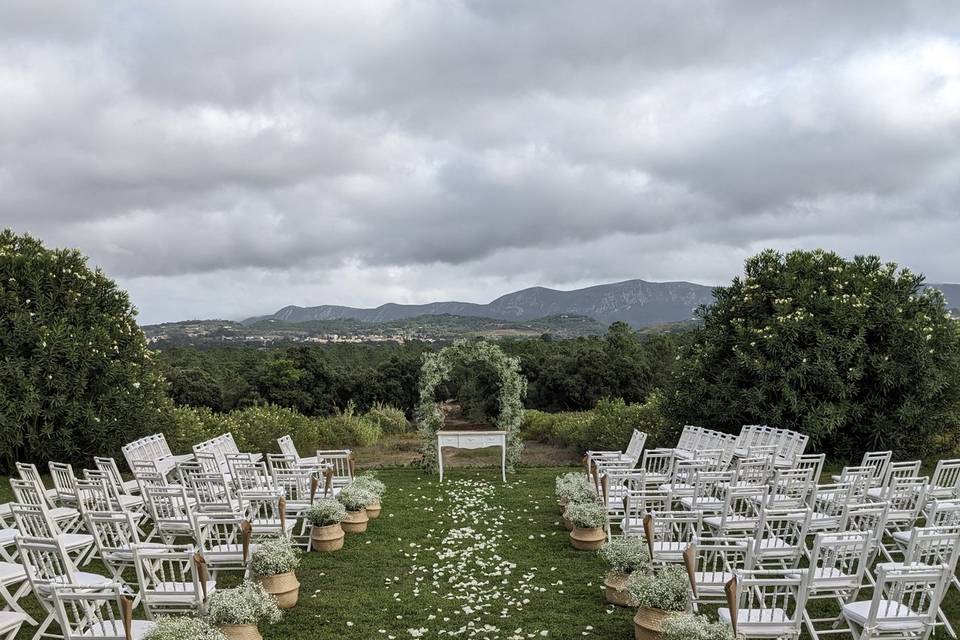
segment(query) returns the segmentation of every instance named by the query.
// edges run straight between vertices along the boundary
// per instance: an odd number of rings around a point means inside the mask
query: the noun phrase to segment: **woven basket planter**
[[[371,520],[377,519],[380,515],[382,507],[380,502],[381,501],[377,500],[366,506],[367,517]]]
[[[349,533],[362,533],[366,531],[369,519],[365,507],[357,511],[347,511],[346,515],[340,524],[344,532]]]
[[[243,625],[218,625],[218,628],[228,640],[263,640],[256,624],[245,624]]]
[[[261,576],[256,579],[263,587],[266,592],[274,596],[280,609],[288,609],[294,606],[298,601],[300,585],[294,572],[290,571],[285,573],[269,576]]]
[[[604,580],[605,592],[605,598],[608,603],[623,607],[630,607],[635,606],[632,597],[625,588],[629,578],[629,574],[611,571],[606,576]]]
[[[601,527],[587,528],[574,527],[569,536],[573,547],[579,550],[595,551],[601,548],[606,538],[605,530]]]
[[[663,622],[676,612],[667,611],[659,609],[644,607],[639,607],[633,620],[634,622],[635,640],[661,640],[662,636],[662,626]]]
[[[323,552],[336,551],[342,548],[344,543],[344,531],[340,523],[321,527],[314,526],[311,530],[311,547],[313,551],[321,551]]]

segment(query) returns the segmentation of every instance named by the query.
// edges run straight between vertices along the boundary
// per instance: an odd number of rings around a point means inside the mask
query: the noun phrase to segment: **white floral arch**
[[[520,458],[523,447],[520,431],[523,414],[522,400],[526,393],[527,382],[520,372],[520,363],[518,358],[508,356],[499,346],[483,340],[461,340],[436,352],[424,355],[419,385],[419,401],[415,413],[418,429],[423,439],[421,450],[423,467],[434,473],[437,469],[437,431],[443,426],[444,414],[434,398],[437,386],[450,377],[455,364],[488,364],[496,373],[499,379],[498,403],[500,412],[492,421],[499,429],[507,432],[507,470],[513,471]]]

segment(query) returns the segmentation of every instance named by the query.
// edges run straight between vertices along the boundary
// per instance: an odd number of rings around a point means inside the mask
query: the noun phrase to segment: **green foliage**
[[[184,368],[182,369],[173,369],[167,373],[168,389],[171,398],[175,404],[210,408],[215,411],[220,411],[223,407],[223,396],[221,388],[217,380],[212,374],[201,368]]]
[[[84,257],[76,250],[47,249],[37,239],[5,230],[0,235],[0,453],[0,467],[10,468],[15,460],[43,463],[50,460],[85,463],[94,455],[120,455],[121,444],[158,430],[171,409],[161,377],[153,362],[127,294],[99,270],[90,270]]]
[[[181,406],[171,409],[169,421],[163,426],[162,430],[172,451],[178,453],[190,452],[193,445],[231,430],[233,425],[228,416],[224,414],[215,413],[206,407],[196,408]],[[234,438],[242,438],[242,434],[237,433]]]
[[[383,434],[394,434],[405,433],[411,430],[411,424],[402,410],[378,401],[364,414],[364,418],[378,427]]]
[[[648,434],[646,446],[650,448],[669,445],[673,435],[664,413],[662,393],[654,392],[644,404],[627,404],[622,399],[601,400],[592,411],[551,413],[526,410],[522,430],[524,437],[554,444],[576,447],[579,451],[594,450],[625,450],[635,428]]]
[[[858,458],[864,450],[892,449],[905,458],[952,450],[960,433],[960,342],[957,323],[948,318],[941,293],[922,289],[923,277],[874,257],[857,257],[849,262],[836,254],[819,251],[794,251],[785,256],[769,250],[746,261],[745,276],[715,291],[716,304],[702,310],[703,326],[694,333],[691,345],[683,350],[670,409],[678,423],[702,424],[737,431],[742,424],[762,423],[810,434],[812,448],[847,458]]]
[[[177,616],[161,615],[156,618],[155,625],[143,636],[143,640],[226,640],[226,636],[204,619],[187,616]]]
[[[437,466],[436,432],[443,426],[444,415],[436,401],[436,389],[451,377],[456,367],[477,367],[494,371],[499,382],[496,392],[497,415],[490,418],[499,429],[507,432],[507,468],[512,471],[519,461],[523,446],[520,431],[524,410],[522,401],[526,391],[526,380],[520,373],[519,360],[508,356],[498,345],[483,341],[459,341],[434,353],[428,353],[424,355],[420,378],[419,401],[416,411],[418,429],[423,438],[423,466],[432,472]]]
[[[319,445],[326,448],[340,446],[369,446],[376,443],[382,435],[379,425],[362,416],[355,414],[352,403],[345,410],[329,417],[316,419],[318,434]]]
[[[288,408],[272,405],[265,405],[236,410],[227,414],[228,423],[241,450],[267,453],[279,452],[278,437],[290,434],[298,450],[309,456],[317,449],[318,435],[316,421]]]

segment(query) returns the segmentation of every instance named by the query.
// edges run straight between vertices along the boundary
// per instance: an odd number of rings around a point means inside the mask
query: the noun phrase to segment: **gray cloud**
[[[451,298],[485,301],[513,287],[541,284],[565,287],[631,277],[722,282],[738,271],[744,257],[764,247],[824,246],[847,254],[877,252],[944,281],[960,279],[954,240],[960,233],[960,17],[951,1],[774,3],[757,0],[714,3],[542,1],[381,2],[44,3],[0,1],[0,222],[58,245],[79,247],[131,291],[146,321],[262,313],[287,303],[373,304]]]

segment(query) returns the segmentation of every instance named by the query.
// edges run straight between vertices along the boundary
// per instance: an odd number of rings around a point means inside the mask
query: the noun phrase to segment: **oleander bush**
[[[611,571],[622,573],[647,572],[650,568],[650,558],[646,542],[638,536],[622,536],[611,539],[597,552],[610,567]]]
[[[577,527],[582,528],[593,528],[605,526],[607,513],[604,506],[596,502],[572,502],[567,505],[563,516]]]
[[[240,586],[230,589],[218,589],[209,595],[207,617],[210,623],[216,625],[233,625],[271,623],[279,621],[282,615],[274,597],[267,593],[260,584],[249,580],[243,582]]]
[[[258,540],[257,547],[251,559],[251,569],[254,576],[272,576],[294,571],[300,566],[301,553],[287,537],[275,537]]]
[[[46,248],[38,239],[4,230],[0,232],[0,469],[11,470],[15,461],[45,464],[49,459],[87,465],[93,456],[121,456],[120,447],[126,442],[160,430],[168,422],[172,405],[166,394],[166,386],[136,319],[136,312],[127,294],[100,270],[90,268],[85,257],[75,250]]]
[[[334,525],[342,521],[346,515],[346,509],[342,503],[336,499],[330,498],[323,498],[315,501],[313,505],[305,512],[305,518],[312,526],[319,527]]]
[[[733,640],[732,628],[726,624],[712,621],[704,615],[697,615],[689,613],[680,613],[670,616],[662,623],[662,640]]]
[[[685,611],[688,603],[688,588],[689,582],[685,569],[679,566],[670,566],[655,573],[639,572],[632,573],[626,587],[637,606],[663,610],[681,612]]]
[[[227,640],[222,632],[203,619],[187,616],[179,616],[161,615],[156,618],[155,625],[143,636],[143,640]]]

